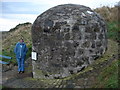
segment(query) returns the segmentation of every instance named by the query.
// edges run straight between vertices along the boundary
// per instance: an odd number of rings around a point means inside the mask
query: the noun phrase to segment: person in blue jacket
[[[24,63],[27,51],[28,51],[28,49],[26,45],[27,44],[25,44],[23,39],[20,39],[20,40],[16,45],[14,49],[14,53],[15,52],[18,65],[18,73],[24,73],[25,68],[24,67]]]

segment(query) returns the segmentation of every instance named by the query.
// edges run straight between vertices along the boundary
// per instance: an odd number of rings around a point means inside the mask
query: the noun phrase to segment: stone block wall
[[[37,18],[34,23],[32,27],[32,38],[33,46],[32,50],[36,52],[37,54],[37,59],[36,61],[32,60],[33,66],[33,74],[34,78],[62,78],[66,77],[70,75],[81,71],[95,60],[104,54],[107,48],[106,26],[104,21],[102,17],[88,7],[87,7],[80,5],[68,4],[64,4],[66,5],[61,5],[51,8],[40,15]]]

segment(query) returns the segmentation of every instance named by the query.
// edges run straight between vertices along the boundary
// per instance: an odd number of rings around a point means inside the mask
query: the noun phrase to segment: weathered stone
[[[83,48],[89,48],[90,44],[90,42],[89,41],[85,41],[81,46]]]
[[[101,34],[97,37],[100,39],[101,39],[105,38],[103,36],[105,35]]]
[[[78,49],[78,53],[79,55],[83,55],[84,53],[84,49]]]
[[[107,47],[106,28],[105,23],[101,17],[96,13],[88,7],[87,7],[80,5],[70,4],[66,4],[64,5],[60,5],[52,8],[39,15],[33,24],[32,29],[32,37],[33,45],[32,50],[36,52],[37,54],[37,60],[33,62],[33,77],[36,78],[52,78],[50,79],[57,78],[63,78],[75,73],[82,71],[87,66],[90,64],[100,56],[105,53]]]

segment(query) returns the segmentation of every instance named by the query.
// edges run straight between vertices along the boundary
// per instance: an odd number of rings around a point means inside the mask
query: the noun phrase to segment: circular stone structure
[[[106,27],[104,20],[95,12],[88,7],[80,5],[70,4],[66,4],[62,5],[59,5],[52,8],[51,8],[40,15],[39,15],[33,24],[32,29],[32,40],[33,44],[32,51],[37,53],[37,60],[33,60],[32,62],[33,68],[33,77],[36,78],[63,78],[75,73],[77,73],[81,71],[99,57],[103,55],[105,52],[107,48]]]

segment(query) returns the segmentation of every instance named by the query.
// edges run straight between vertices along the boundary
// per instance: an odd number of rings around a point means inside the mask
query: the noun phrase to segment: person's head
[[[23,43],[24,42],[23,38],[20,38],[20,43]]]

